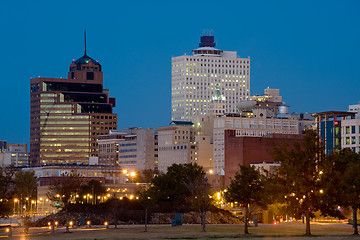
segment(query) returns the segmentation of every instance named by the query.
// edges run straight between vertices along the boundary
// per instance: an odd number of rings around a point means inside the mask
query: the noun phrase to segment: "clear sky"
[[[87,28],[87,52],[89,56],[99,61],[103,67],[105,87],[110,89],[110,95],[117,99],[118,128],[135,127],[156,127],[166,125],[171,121],[171,57],[191,53],[192,49],[197,48],[202,33],[208,29],[213,30],[217,47],[222,50],[237,51],[239,57],[251,57],[251,94],[262,94],[265,87],[279,88],[284,101],[291,106],[291,112],[315,112],[331,110],[347,110],[349,104],[356,104],[360,99],[360,1],[268,1],[243,1],[239,0],[231,1],[186,1],[66,1],[28,1],[0,0],[0,20],[1,24],[0,47],[1,90],[0,97],[1,108],[0,117],[0,140],[6,140],[10,143],[29,143],[29,77],[67,77],[68,68],[73,60],[83,56],[83,31]]]

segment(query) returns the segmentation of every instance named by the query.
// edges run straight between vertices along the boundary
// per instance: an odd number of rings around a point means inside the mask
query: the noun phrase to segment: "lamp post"
[[[18,201],[18,200],[16,197],[14,200],[14,212],[13,210],[15,216],[16,210],[16,204]]]

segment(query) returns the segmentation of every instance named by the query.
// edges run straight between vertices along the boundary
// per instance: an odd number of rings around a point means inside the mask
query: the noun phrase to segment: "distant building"
[[[355,152],[359,152],[360,148],[360,118],[358,118],[358,111],[356,105],[349,105],[350,112],[340,111],[333,111],[321,112],[313,114],[316,119],[316,125],[317,133],[324,145],[326,154],[330,154],[334,150],[339,150],[343,148],[350,148]]]
[[[30,79],[30,166],[69,163],[87,163],[90,156],[97,156],[98,150],[96,139],[99,135],[107,134],[109,130],[117,129],[117,114],[112,113],[115,105],[115,98],[109,98],[109,90],[103,88],[103,76],[102,67],[99,62],[90,57],[86,53],[86,41],[84,56],[72,62],[70,66],[67,79],[59,78],[47,78],[39,77]]]
[[[122,167],[123,169],[141,171],[147,169],[156,169],[157,167],[158,155],[157,136],[154,129],[130,128],[123,130],[110,130],[109,134],[98,136],[99,156],[99,164],[104,165],[117,165]]]
[[[29,164],[29,157],[28,148],[27,144],[12,144],[8,143],[5,141],[0,141],[0,167],[4,167],[12,165],[13,167],[28,166]]]
[[[228,186],[230,183],[230,178],[234,177],[236,172],[240,171],[239,165],[250,166],[251,164],[274,163],[274,160],[271,154],[275,146],[280,145],[286,142],[291,145],[293,141],[300,143],[305,135],[295,134],[271,134],[266,136],[258,137],[240,136],[236,134],[236,130],[226,130],[224,134],[225,138],[225,146],[224,144],[225,152],[225,186]]]
[[[273,89],[267,88],[264,95],[256,95],[251,97],[250,100],[238,103],[238,114],[225,114],[214,118],[213,136],[214,158],[214,173],[222,175],[225,174],[225,157],[226,153],[225,146],[225,130],[234,130],[237,137],[245,136],[252,137],[262,137],[273,133],[282,134],[300,134],[307,127],[311,127],[315,124],[313,118],[307,114],[296,115],[289,112],[289,106],[284,105],[278,89]]]
[[[183,164],[191,162],[195,159],[195,146],[193,146],[193,142],[195,139],[194,133],[192,131],[192,127],[193,123],[184,121],[174,121],[170,123],[170,126],[166,126],[157,128],[158,134],[158,168],[160,172],[166,172],[168,167],[175,163],[179,164]]]
[[[250,95],[250,58],[239,58],[236,51],[224,51],[215,48],[214,36],[202,36],[201,41],[198,48],[192,51],[193,55],[185,55],[172,58],[172,120],[181,121],[192,121],[193,116],[200,115],[207,115],[210,110],[210,103],[214,94],[218,88],[223,94],[223,98],[227,112],[232,113],[236,112],[236,105],[238,101],[247,99]]]
[[[280,168],[281,164],[280,162],[264,162],[266,161],[259,163],[251,163],[250,166],[254,166],[255,168],[255,169],[259,170],[261,174],[263,174],[267,173],[271,175],[277,174],[276,170],[277,171]]]

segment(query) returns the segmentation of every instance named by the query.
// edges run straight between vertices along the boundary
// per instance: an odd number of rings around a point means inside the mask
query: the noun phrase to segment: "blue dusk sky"
[[[291,107],[290,112],[317,112],[331,110],[347,110],[349,104],[356,104],[360,99],[359,93],[360,85],[360,1],[267,1],[210,1],[74,1],[28,1],[0,0],[0,14],[1,30],[0,45],[1,87],[0,140],[6,140],[10,143],[29,143],[29,114],[30,110],[29,83],[31,77],[67,77],[68,68],[72,61],[82,56],[84,47],[84,29],[87,29],[87,54],[101,63],[104,74],[104,87],[110,89],[110,95],[117,99],[115,111],[118,115],[118,128],[134,127],[155,128],[169,124],[171,120],[171,57],[186,54],[191,54],[191,50],[197,48],[201,36],[205,30],[212,30],[218,49],[236,51],[240,57],[251,57],[251,94],[262,94],[265,87],[279,88],[284,101]]]

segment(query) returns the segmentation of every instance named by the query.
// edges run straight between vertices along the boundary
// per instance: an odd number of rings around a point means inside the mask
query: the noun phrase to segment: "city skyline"
[[[3,30],[4,34],[0,41],[2,47],[0,63],[3,68],[1,101],[3,106],[0,121],[0,139],[13,143],[29,143],[30,77],[67,77],[68,67],[73,59],[81,57],[84,49],[83,32],[87,28],[88,42],[87,47],[88,55],[99,61],[103,67],[105,87],[110,89],[110,95],[117,99],[115,111],[118,115],[118,128],[135,127],[154,128],[167,125],[171,120],[171,57],[191,54],[191,50],[195,49],[204,30],[212,28],[217,46],[223,50],[234,50],[242,57],[251,59],[251,94],[262,94],[264,87],[278,88],[293,112],[313,112],[331,110],[347,110],[348,105],[357,103],[360,99],[357,94],[360,61],[357,57],[360,53],[359,41],[360,34],[355,25],[359,20],[358,12],[360,5],[357,1],[347,1],[341,6],[336,1],[302,2],[302,6],[284,1],[278,1],[276,5],[260,0],[261,4],[229,2],[218,8],[215,1],[207,4],[185,2],[180,6],[169,3],[153,4],[144,1],[141,5],[129,3],[122,4],[113,2],[112,7],[91,2],[85,6],[80,3],[56,4],[43,1],[32,3],[21,1],[17,4],[4,0],[0,5],[0,19],[6,23]],[[212,17],[207,14],[217,8],[217,15]],[[199,13],[193,15],[193,9],[198,9]]]

